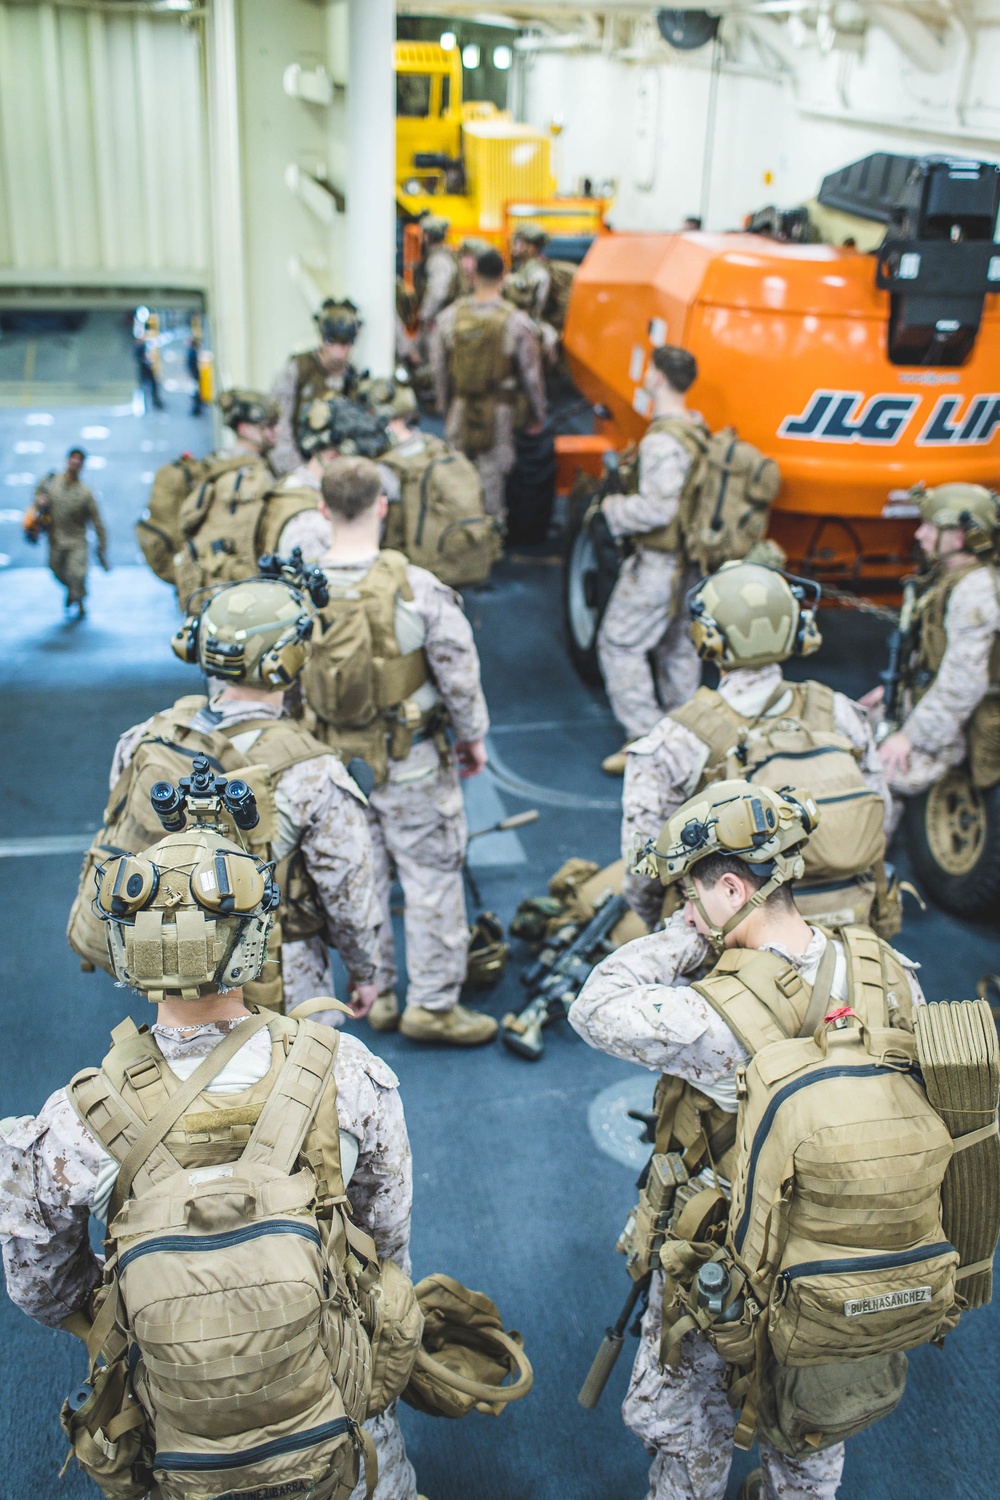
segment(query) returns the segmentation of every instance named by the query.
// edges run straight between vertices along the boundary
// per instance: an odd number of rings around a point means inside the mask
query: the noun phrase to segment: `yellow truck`
[[[489,102],[463,102],[463,73],[460,49],[420,42],[396,42],[395,51],[397,113],[396,202],[404,219],[412,220],[427,212],[449,220],[451,243],[475,235],[504,247],[518,218],[543,224],[550,234],[582,235],[598,233],[602,229],[605,199],[555,198],[556,184],[551,165],[551,145],[547,134],[518,122]]]

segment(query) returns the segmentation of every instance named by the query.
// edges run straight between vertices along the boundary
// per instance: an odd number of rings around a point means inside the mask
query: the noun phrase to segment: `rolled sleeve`
[[[396,1074],[355,1037],[341,1033],[335,1069],[338,1092],[337,1108],[341,1129],[358,1141],[360,1155],[347,1190],[354,1220],[373,1237],[380,1257],[394,1260],[406,1274],[410,1273],[409,1241],[412,1204],[412,1157]]]

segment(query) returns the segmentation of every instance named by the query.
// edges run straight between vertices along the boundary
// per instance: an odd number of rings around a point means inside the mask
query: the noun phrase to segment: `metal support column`
[[[346,276],[345,289],[361,310],[365,323],[358,343],[357,362],[377,374],[390,374],[394,364],[395,210],[394,204],[395,134],[394,66],[395,0],[349,0],[349,68],[347,86]]]

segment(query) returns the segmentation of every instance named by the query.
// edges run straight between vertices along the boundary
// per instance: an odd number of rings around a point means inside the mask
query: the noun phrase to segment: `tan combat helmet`
[[[234,431],[243,423],[259,425],[277,424],[280,415],[277,403],[268,396],[249,389],[233,388],[219,393],[218,404],[222,413],[224,423]]]
[[[941,529],[960,528],[965,533],[965,550],[978,556],[991,552],[995,547],[1000,526],[1000,496],[982,485],[964,482],[951,482],[929,489],[917,484],[910,492],[912,498],[919,507],[922,520]]]
[[[414,426],[419,418],[419,407],[412,387],[407,379],[395,378],[377,378],[367,377],[358,382],[355,399],[370,409],[376,417],[386,423],[397,419]]]
[[[334,396],[313,401],[305,411],[299,424],[298,441],[300,449],[307,458],[328,449],[335,449],[340,456],[360,456],[375,460],[391,446],[386,429],[386,422],[365,407],[347,398]]]
[[[450,227],[450,221],[439,216],[428,214],[420,220],[420,226],[425,240],[431,244],[438,244],[443,242]]]
[[[185,662],[198,664],[207,676],[271,690],[285,689],[299,676],[305,663],[318,607],[329,599],[325,577],[319,568],[305,568],[295,556],[290,562],[268,557],[261,560],[261,567],[266,576],[223,587],[201,606],[200,613],[190,613],[172,640],[173,651]]]
[[[548,235],[542,227],[535,223],[529,222],[522,224],[518,224],[513,230],[511,238],[518,238],[539,250],[543,250],[548,240]]]
[[[323,342],[350,345],[356,341],[363,321],[360,316],[357,306],[349,299],[327,298],[313,317]]]
[[[136,855],[119,855],[104,862],[95,872],[97,891],[93,909],[106,926],[109,955],[117,979],[157,1004],[170,994],[192,1000],[256,980],[265,962],[268,933],[280,898],[271,867],[248,852],[241,842],[241,832],[254,828],[259,820],[253,792],[244,780],[215,775],[206,757],[195,758],[191,775],[177,783],[157,782],[149,797],[168,834],[158,843]]]
[[[636,852],[629,864],[635,873],[658,878],[665,887],[682,880],[685,897],[692,901],[708,928],[711,943],[721,947],[726,935],[781,885],[801,877],[805,866],[800,850],[819,824],[819,811],[809,792],[788,788],[777,791],[740,780],[729,780],[711,784],[686,802],[665,823],[657,839]],[[713,854],[731,855],[743,861],[765,880],[751,898],[718,929],[707,915],[691,881],[683,878],[702,860]]]
[[[775,568],[754,562],[736,561],[726,563],[698,585],[686,597],[691,620],[690,633],[699,656],[723,668],[763,666],[784,661],[794,655],[809,656],[819,649],[822,642],[815,619],[821,591],[817,583],[782,573]]]

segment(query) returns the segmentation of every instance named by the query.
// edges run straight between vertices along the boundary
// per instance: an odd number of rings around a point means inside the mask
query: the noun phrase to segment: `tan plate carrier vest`
[[[179,699],[171,708],[155,717],[111,793],[101,829],[85,859],[79,887],[69,919],[69,942],[85,961],[111,972],[103,923],[91,912],[95,893],[93,873],[98,863],[123,853],[138,853],[164,835],[147,798],[151,783],[174,775],[170,765],[156,766],[155,757],[146,757],[142,778],[147,796],[133,786],[140,749],[161,745],[172,759],[206,755],[216,770],[223,774],[246,773],[257,795],[261,821],[257,828],[242,836],[251,852],[266,860],[271,859],[271,842],[277,833],[272,791],[282,773],[298,763],[328,754],[330,750],[300,725],[287,720],[249,719],[206,733],[191,728],[191,721],[209,700],[193,695]],[[244,986],[247,1003],[281,1011],[283,1004],[281,943],[309,937],[323,929],[324,918],[317,892],[305,869],[300,850],[296,847],[277,864],[275,875],[281,894],[281,904],[269,931],[267,973]],[[249,757],[241,754],[231,742],[233,737],[259,729]],[[126,812],[138,796],[145,820]]]
[[[384,549],[360,582],[342,588],[330,583],[330,603],[320,611],[318,631],[314,631],[311,653],[301,679],[317,737],[337,752],[345,764],[357,756],[371,766],[378,786],[387,780],[389,760],[405,760],[416,740],[434,734],[442,737],[447,715],[439,703],[427,714],[413,700],[413,695],[431,678],[422,648],[402,655],[396,636],[395,615],[397,598],[410,602],[414,596],[406,574],[407,558],[394,550]]]
[[[194,592],[204,587],[240,581],[256,575],[259,557],[276,551],[283,528],[295,515],[316,509],[318,496],[314,489],[277,489],[277,480],[265,462],[261,460],[207,480],[185,501],[179,521],[185,538],[173,561],[179,604],[186,610]]]
[[[453,395],[463,401],[463,421],[458,443],[467,456],[472,457],[488,450],[495,442],[497,406],[502,403],[515,407],[515,428],[523,426],[526,415],[526,406],[516,375],[514,361],[504,350],[505,329],[514,309],[508,304],[481,304],[471,297],[456,302],[449,361],[449,371]]]
[[[340,384],[331,384],[331,377],[322,364],[315,349],[293,356],[296,377],[291,416],[291,425],[293,440],[297,447],[300,419],[313,400],[339,396],[350,399],[357,385],[358,372],[350,362],[346,365]]]
[[[683,417],[661,417],[651,422],[645,436],[667,434],[675,438],[690,455],[691,462],[679,499],[677,511],[672,521],[666,525],[637,535],[630,539],[638,549],[672,553],[682,551],[684,535],[683,519],[686,503],[699,480],[699,461],[706,451],[711,435],[706,425],[698,419]],[[633,487],[638,488],[639,467],[636,463]]]
[[[213,1456],[222,1489],[281,1483],[297,1462],[324,1474],[314,1492],[325,1500],[346,1500],[357,1478],[355,1452],[363,1446],[369,1497],[377,1479],[374,1447],[357,1429],[400,1394],[417,1354],[423,1320],[407,1277],[388,1261],[380,1267],[372,1239],[352,1223],[342,1174],[334,1065],[340,1038],[334,1030],[280,1016],[241,1022],[184,1083],[173,1073],[149,1032],[128,1020],[115,1029],[102,1069],[78,1073],[66,1092],[83,1125],[120,1165],[108,1215],[109,1256],[87,1340],[92,1362],[104,1356],[88,1410],[63,1417],[78,1457],[98,1481],[107,1478],[108,1438],[128,1437],[139,1449],[137,1468],[154,1471],[164,1500],[205,1493],[200,1457]],[[218,1069],[265,1023],[273,1046],[266,1077],[235,1095],[210,1092]],[[319,1239],[323,1276],[317,1278],[291,1229]],[[190,1317],[198,1292],[209,1294],[215,1317]],[[105,1486],[107,1495],[136,1500],[145,1489],[139,1485]],[[237,1213],[227,1181],[247,1184],[244,1209]],[[225,1227],[234,1248],[216,1251],[211,1233]],[[268,1454],[275,1427],[285,1442],[284,1458]],[[177,1253],[141,1260],[145,1248],[169,1250],[178,1232]],[[257,1312],[244,1306],[250,1287],[261,1288]],[[122,1415],[102,1410],[117,1394]],[[181,1451],[152,1454],[153,1422],[156,1445]],[[142,1406],[128,1401],[133,1386]],[[162,1322],[165,1307],[180,1309]]]
[[[842,769],[848,756],[856,766],[857,756],[852,744],[836,729],[833,689],[814,680],[803,683],[782,682],[778,698],[790,691],[791,704],[779,714],[744,718],[717,691],[701,686],[690,701],[668,715],[708,746],[708,759],[692,796],[711,783],[732,775],[754,777],[754,767],[744,771],[730,760],[743,735],[753,729],[779,727],[791,719],[821,736],[837,739]],[[850,877],[841,873],[854,862],[838,849],[835,876],[824,875],[821,840],[816,839],[805,848],[806,877],[793,890],[797,907],[808,920],[840,926],[844,921],[872,923],[885,939],[894,936],[900,927],[899,894],[889,888],[882,852]],[[826,800],[843,805],[854,797],[864,814],[852,852],[870,852],[877,844],[884,851],[884,805],[879,794],[866,789],[859,769],[856,787],[844,785],[842,772],[825,789],[818,774],[814,795],[821,808]],[[673,886],[666,891],[664,911],[667,916],[678,906]],[[784,758],[779,748],[774,747],[775,758]]]
[[[946,573],[934,582],[918,600],[916,607],[919,629],[917,660],[917,679],[913,687],[913,701],[918,702],[931,685],[943,661],[948,643],[945,619],[948,603],[957,584],[981,568],[989,566],[995,591],[1000,600],[1000,580],[996,566],[976,560]],[[988,664],[988,689],[966,726],[970,772],[974,786],[985,790],[1000,782],[1000,631],[994,637]]]

